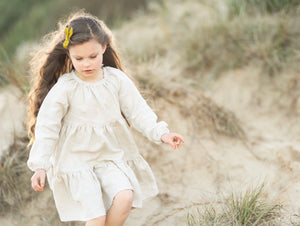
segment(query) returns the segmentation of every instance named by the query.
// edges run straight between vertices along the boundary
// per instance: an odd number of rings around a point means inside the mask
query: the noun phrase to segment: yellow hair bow
[[[70,39],[73,33],[73,29],[72,26],[69,30],[69,27],[66,27],[65,30],[65,40],[63,44],[63,46],[66,50],[69,44]]]

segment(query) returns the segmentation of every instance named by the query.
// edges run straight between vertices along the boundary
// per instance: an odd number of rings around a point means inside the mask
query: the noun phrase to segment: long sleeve
[[[50,90],[44,100],[40,108],[37,118],[35,129],[35,140],[31,148],[28,161],[27,162],[28,167],[33,171],[37,169],[43,169],[48,170],[51,164],[50,162],[50,158],[55,148],[58,139],[61,126],[61,121],[67,111],[68,107],[68,101],[66,93],[65,87],[58,81]]]
[[[167,123],[163,121],[157,122],[157,116],[148,105],[141,95],[138,90],[133,83],[123,72],[119,71],[120,88],[119,89],[119,99],[121,111],[122,111],[129,122],[136,130],[140,132],[150,140],[158,144],[162,143],[161,138],[162,135],[169,132]]]

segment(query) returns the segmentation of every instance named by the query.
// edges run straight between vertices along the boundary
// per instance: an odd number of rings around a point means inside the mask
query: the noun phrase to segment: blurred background
[[[166,146],[153,144],[132,129],[142,154],[149,163],[157,179],[160,193],[157,197],[147,200],[143,208],[133,210],[125,225],[300,225],[300,75],[300,0],[108,0],[97,1],[67,0],[1,0],[0,6],[0,225],[84,225],[80,222],[60,223],[49,186],[43,193],[35,193],[30,186],[31,173],[26,165],[29,151],[27,132],[25,128],[27,101],[31,78],[29,67],[30,54],[39,44],[43,36],[56,29],[59,20],[68,17],[69,13],[84,9],[103,20],[113,31],[128,73],[136,79],[140,90],[160,119],[166,121],[172,131],[180,133],[185,137],[185,144],[177,151],[172,151]]]

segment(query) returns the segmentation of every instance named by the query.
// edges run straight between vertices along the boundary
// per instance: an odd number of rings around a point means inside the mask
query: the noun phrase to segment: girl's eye
[[[82,58],[74,58],[78,61],[82,60]]]
[[[97,56],[96,54],[95,56],[91,56],[91,58],[96,58]]]

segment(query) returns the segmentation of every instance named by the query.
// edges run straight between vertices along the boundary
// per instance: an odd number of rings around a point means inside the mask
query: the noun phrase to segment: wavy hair
[[[119,54],[114,43],[113,35],[110,30],[105,24],[104,22],[93,16],[87,13],[81,12],[77,12],[69,17],[66,23],[60,22],[58,24],[58,30],[47,35],[43,38],[43,43],[34,54],[30,62],[30,67],[32,75],[32,87],[29,93],[28,98],[29,105],[28,106],[27,122],[28,134],[30,139],[29,146],[35,141],[35,127],[38,113],[42,103],[49,91],[57,81],[59,77],[65,73],[68,73],[74,68],[68,54],[68,50],[71,46],[83,43],[93,39],[99,42],[102,46],[107,45],[106,50],[103,55],[103,65],[114,67],[124,71],[120,61]],[[68,26],[73,28],[73,34],[66,49],[62,46],[65,39],[64,28]]]

